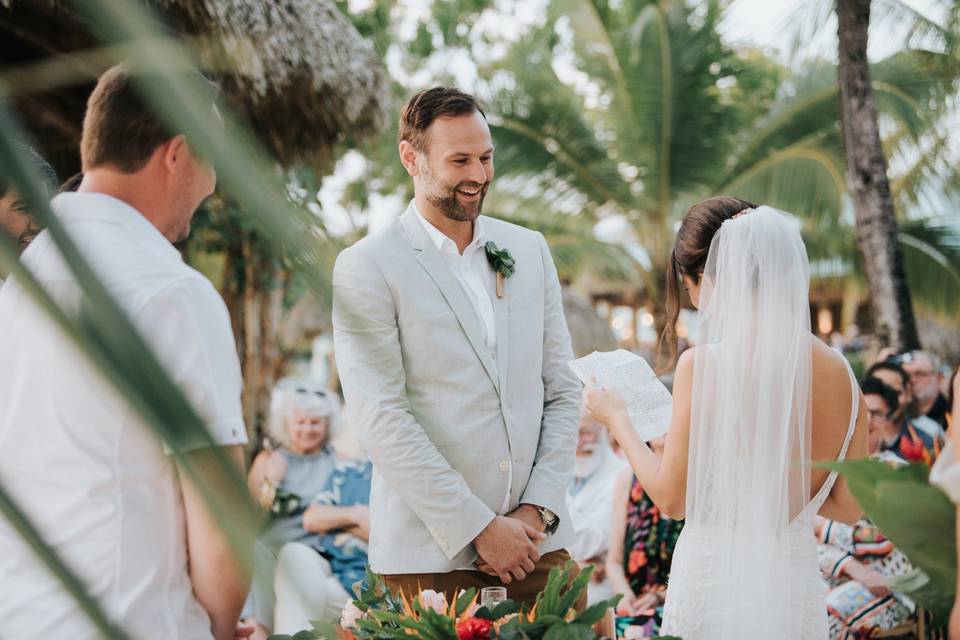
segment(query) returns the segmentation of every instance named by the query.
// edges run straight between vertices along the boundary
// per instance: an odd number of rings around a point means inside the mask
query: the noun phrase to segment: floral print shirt
[[[683,525],[683,520],[674,520],[662,515],[659,509],[643,490],[638,480],[634,477],[631,484],[627,514],[624,548],[624,566],[627,579],[633,592],[638,595],[654,589],[662,589],[667,583],[674,549]]]
[[[354,593],[352,585],[364,579],[368,558],[366,541],[346,531],[338,530],[315,536],[310,545],[329,561],[334,575],[349,593]],[[363,460],[340,462],[329,477],[324,488],[312,501],[317,504],[336,506],[369,505],[372,470],[371,462]]]

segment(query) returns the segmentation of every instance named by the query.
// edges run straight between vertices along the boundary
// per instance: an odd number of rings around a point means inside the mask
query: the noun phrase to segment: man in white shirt
[[[596,568],[589,587],[589,602],[594,603],[612,596],[613,592],[604,575],[604,564],[609,542],[613,508],[614,489],[618,476],[626,465],[625,461],[614,454],[607,439],[606,430],[583,410],[580,420],[573,481],[567,494],[567,502],[575,532],[575,541],[569,548],[571,555],[581,564],[593,564]]]
[[[225,538],[194,485],[183,476],[161,441],[32,301],[14,277],[0,291],[0,448],[7,453],[0,465],[0,481],[112,619],[136,638],[224,640],[233,637],[247,584]],[[246,438],[240,403],[242,380],[226,307],[211,283],[183,262],[172,242],[186,237],[193,212],[215,187],[214,168],[194,154],[184,135],[173,135],[137,96],[126,68],[114,67],[101,77],[89,100],[82,135],[83,181],[77,193],[59,195],[51,208],[112,296],[124,309],[205,422],[215,441],[239,467]],[[80,608],[5,521],[0,523],[0,632],[5,638],[90,639],[100,637]],[[42,232],[21,257],[25,265],[69,314],[83,304],[81,290],[48,232]],[[208,446],[186,452],[192,464],[213,481],[220,480]],[[214,90],[208,94],[214,110]]]

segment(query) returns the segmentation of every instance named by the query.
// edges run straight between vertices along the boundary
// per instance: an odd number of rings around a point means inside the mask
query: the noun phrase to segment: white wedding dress
[[[820,575],[812,522],[837,480],[832,471],[813,499],[809,500],[811,340],[808,300],[809,273],[806,253],[794,218],[767,207],[762,207],[724,223],[712,242],[701,287],[699,341],[694,360],[685,525],[674,552],[660,634],[691,640],[778,639],[827,640],[828,632],[825,603],[826,587]],[[859,388],[850,366],[851,417],[838,459],[844,460],[858,416]]]

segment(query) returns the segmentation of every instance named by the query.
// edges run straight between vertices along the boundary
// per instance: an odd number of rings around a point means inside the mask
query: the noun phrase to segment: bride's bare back
[[[813,460],[836,460],[840,452],[849,424],[851,413],[850,377],[842,357],[816,338],[811,340],[812,352],[811,433]],[[821,511],[822,516],[846,522],[853,522],[860,516],[860,508],[852,496],[844,479],[840,475]],[[860,406],[856,426],[847,454],[848,459],[867,457],[867,427],[868,413],[862,397],[858,395]],[[811,473],[811,499],[827,479],[829,470],[814,466]]]

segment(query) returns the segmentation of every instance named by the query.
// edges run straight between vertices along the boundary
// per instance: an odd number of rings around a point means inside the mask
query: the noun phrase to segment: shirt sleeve
[[[196,278],[182,281],[167,287],[155,294],[142,306],[137,315],[138,326],[160,361],[203,421],[214,443],[221,446],[247,443],[242,411],[242,377],[236,347],[227,309],[221,297],[209,282]],[[199,438],[179,443],[177,448],[183,451],[195,449],[205,445],[206,441]],[[165,450],[170,453],[169,443],[164,443]]]

